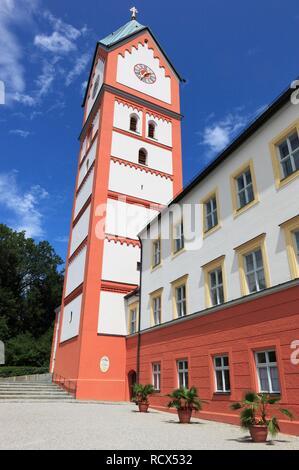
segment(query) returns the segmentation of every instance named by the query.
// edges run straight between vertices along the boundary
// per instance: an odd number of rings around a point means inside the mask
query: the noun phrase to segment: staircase
[[[74,401],[74,397],[55,384],[50,382],[30,382],[4,381],[0,381],[0,404],[3,402],[52,402],[57,402]]]

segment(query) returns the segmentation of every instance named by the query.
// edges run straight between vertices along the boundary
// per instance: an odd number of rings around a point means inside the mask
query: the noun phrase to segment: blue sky
[[[139,23],[150,26],[171,59],[186,80],[181,90],[182,112],[185,116],[182,124],[184,180],[185,184],[202,168],[258,113],[299,75],[299,65],[296,52],[298,43],[299,13],[297,0],[254,0],[241,2],[237,0],[198,0],[181,2],[170,0],[114,0],[109,2],[96,0],[0,0],[0,79],[6,84],[6,105],[0,105],[1,164],[0,169],[0,221],[16,229],[25,229],[30,237],[49,240],[64,259],[66,254],[78,151],[78,136],[82,121],[81,105],[84,83],[87,79],[96,41],[107,35],[129,20],[129,9],[135,3],[139,11]]]

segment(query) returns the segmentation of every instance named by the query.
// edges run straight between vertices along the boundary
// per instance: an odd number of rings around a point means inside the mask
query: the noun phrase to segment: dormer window
[[[141,165],[147,165],[147,151],[145,149],[141,149],[139,150],[138,163]]]
[[[149,122],[148,127],[148,137],[154,139],[155,137],[156,125],[153,121]]]
[[[130,116],[130,131],[135,132],[137,132],[138,118],[135,114],[134,114]]]

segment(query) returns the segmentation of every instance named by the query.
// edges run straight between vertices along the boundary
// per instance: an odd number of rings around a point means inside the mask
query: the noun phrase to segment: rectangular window
[[[133,308],[135,309],[130,310],[130,315],[129,330],[130,334],[133,334],[137,332],[137,308]]]
[[[262,250],[260,248],[256,250],[244,255],[245,271],[247,282],[248,289],[249,293],[253,293],[262,290],[266,288],[266,282],[264,269],[263,260]]]
[[[217,201],[216,196],[214,196],[208,200],[204,203],[205,213],[205,230],[206,232],[218,225]]]
[[[179,388],[188,388],[189,384],[188,369],[188,361],[186,360],[178,360],[177,363],[178,383]]]
[[[176,308],[178,317],[182,317],[186,315],[187,314],[186,295],[186,285],[184,284],[175,288]]]
[[[295,253],[297,258],[297,262],[299,265],[299,230],[297,231],[295,231],[293,235],[294,235],[295,247]]]
[[[299,139],[297,129],[289,135],[283,141],[277,145],[277,147],[281,169],[281,171],[283,178],[286,178],[292,174],[299,170]]]
[[[153,363],[152,365],[153,383],[154,388],[156,391],[160,391],[161,389],[161,367],[160,363]]]
[[[259,391],[267,393],[280,393],[280,385],[278,369],[277,364],[276,354],[275,350],[268,350],[266,351],[260,351],[255,353],[256,364],[259,384]]]
[[[258,202],[259,198],[256,181],[253,162],[251,159],[243,164],[241,168],[240,168],[231,175],[231,187],[232,193],[233,213],[234,217],[238,216]]]
[[[215,380],[216,386],[216,392],[230,392],[230,381],[229,362],[229,358],[226,354],[222,356],[218,356],[214,357]]]
[[[184,232],[183,221],[182,221],[174,227],[174,253],[176,253],[180,251],[184,248]]]
[[[161,324],[161,297],[160,295],[158,296],[153,298],[153,315],[154,325],[158,325]]]
[[[241,209],[254,200],[254,192],[252,179],[250,167],[248,169],[238,176],[236,178],[237,193],[238,201],[238,209]]]
[[[222,268],[220,267],[209,273],[210,285],[210,297],[212,306],[218,305],[223,303],[224,301],[224,290],[223,279]]]
[[[291,279],[295,279],[299,278],[299,216],[295,216],[282,224],[281,225],[284,231],[286,246],[286,250],[288,258],[290,269]]]
[[[159,265],[160,265],[161,261],[161,241],[162,240],[158,239],[153,242],[153,255],[152,266],[153,268]]]

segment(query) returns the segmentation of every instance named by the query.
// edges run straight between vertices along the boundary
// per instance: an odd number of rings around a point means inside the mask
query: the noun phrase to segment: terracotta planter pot
[[[139,402],[138,404],[139,408],[139,411],[145,413],[147,412],[149,407],[149,403],[143,402]]]
[[[267,441],[268,431],[268,430],[267,426],[263,425],[251,425],[249,429],[252,440],[257,443],[263,443]]]
[[[189,424],[191,419],[192,411],[193,410],[185,409],[178,409],[178,414],[180,423],[187,424]]]

